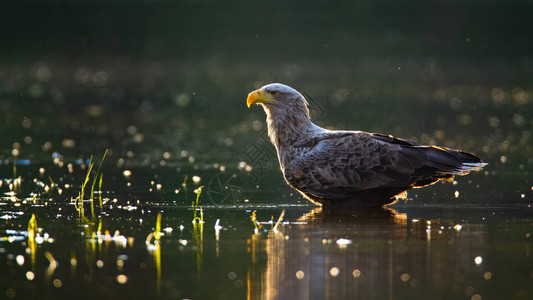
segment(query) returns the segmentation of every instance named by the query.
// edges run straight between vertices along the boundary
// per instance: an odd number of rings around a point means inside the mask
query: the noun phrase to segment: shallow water
[[[3,195],[0,205],[2,229],[0,236],[1,289],[8,298],[28,299],[87,298],[110,299],[120,297],[176,299],[295,298],[322,299],[326,298],[401,299],[423,298],[452,299],[508,298],[527,299],[532,295],[533,266],[530,256],[533,210],[531,200],[530,163],[523,169],[505,164],[489,165],[485,171],[458,178],[453,182],[410,191],[407,199],[382,209],[351,212],[327,212],[308,203],[284,183],[275,164],[268,164],[260,171],[258,165],[246,159],[247,145],[239,152],[218,156],[202,153],[202,145],[174,152],[171,146],[157,148],[143,142],[139,151],[113,146],[102,164],[102,188],[97,181],[92,209],[89,201],[84,202],[83,218],[72,203],[79,193],[90,159],[38,149],[32,158],[15,164],[7,157],[0,167],[5,176],[1,188]],[[199,198],[204,223],[193,225],[192,203],[200,186],[204,186]],[[272,150],[261,137],[252,135],[251,142],[263,153],[272,154]],[[35,215],[39,235],[28,236],[30,218]],[[161,212],[160,231],[164,233],[157,242],[153,236]],[[19,159],[33,155],[25,150],[33,144],[20,146]],[[212,134],[197,132],[196,138],[212,142]],[[154,135],[153,139],[168,142],[169,134]],[[84,192],[86,200],[94,177],[94,171]],[[104,152],[93,156],[96,170]],[[254,212],[261,228],[256,230],[251,218]],[[275,224],[283,213],[283,218],[274,230]],[[12,179],[15,171],[19,181]],[[101,194],[103,207],[98,204]],[[64,150],[75,152],[76,147]]]
[[[296,205],[234,205],[204,208],[204,225],[194,225],[190,222],[192,213],[189,207],[152,205],[126,209],[117,205],[92,222],[81,222],[71,216],[73,208],[66,206],[58,216],[58,207],[51,204],[45,207],[32,205],[41,231],[40,236],[49,236],[32,246],[31,239],[23,236],[27,226],[27,214],[5,220],[6,236],[15,240],[1,242],[2,284],[7,296],[13,293],[18,298],[113,298],[123,296],[145,298],[293,298],[406,298],[507,298],[528,299],[532,292],[530,283],[533,265],[530,260],[532,214],[529,205],[489,207],[444,205],[423,206],[398,204],[393,208],[352,214],[326,213],[315,207]],[[147,235],[155,230],[156,214],[162,210],[161,228],[165,234],[157,241],[146,242]],[[256,232],[250,220],[251,211],[256,211],[262,228]],[[20,211],[8,203],[2,206],[3,212]],[[277,228],[273,228],[283,210],[285,215]],[[46,256],[50,255],[59,263],[55,267]],[[218,219],[220,229],[213,228]]]
[[[429,4],[415,1],[329,4],[317,1],[308,6],[278,3],[283,9],[276,12],[258,3],[251,6],[232,1],[232,7],[209,3],[134,2],[111,1],[96,5],[87,0],[69,4],[53,1],[27,9],[26,4],[12,3],[0,13],[2,44],[0,48],[0,255],[0,298],[29,299],[115,299],[119,298],[170,299],[527,299],[533,298],[533,264],[530,251],[533,229],[533,146],[531,134],[533,127],[533,42],[529,22],[532,6],[520,0],[507,4],[472,1]],[[258,107],[246,108],[245,99],[249,91],[271,82],[284,82],[302,91],[310,103],[314,122],[329,128],[363,130],[471,151],[490,164],[481,171],[446,183],[409,191],[407,200],[374,211],[328,212],[311,205],[283,182],[274,150],[267,139],[263,111]],[[92,161],[94,165],[84,192],[83,213],[74,206]],[[202,185],[199,203],[204,223],[194,225],[192,205]],[[107,152],[99,177],[95,176],[106,148]],[[88,201],[94,181],[94,201]]]

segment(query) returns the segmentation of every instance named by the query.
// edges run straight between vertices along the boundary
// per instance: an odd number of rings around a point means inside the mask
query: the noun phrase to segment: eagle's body
[[[303,96],[295,90],[282,84],[269,84],[250,94],[248,98],[248,106],[253,103],[261,103],[267,115],[268,130],[269,136],[277,151],[280,167],[288,184],[313,202],[329,206],[349,207],[385,205],[395,201],[397,196],[409,188],[426,186],[442,179],[449,180],[455,175],[464,175],[471,171],[480,169],[486,164],[474,155],[458,150],[432,146],[424,146],[411,141],[394,138],[389,136],[358,131],[332,131],[319,127],[310,121],[307,103]]]

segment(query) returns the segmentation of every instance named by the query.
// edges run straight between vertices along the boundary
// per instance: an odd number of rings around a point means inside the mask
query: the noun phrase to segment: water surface
[[[533,265],[530,252],[533,217],[532,204],[533,54],[530,25],[531,5],[523,1],[499,2],[475,1],[423,3],[418,1],[355,3],[314,1],[310,6],[293,3],[260,4],[193,2],[52,1],[45,4],[8,2],[0,14],[0,140],[0,297],[22,299],[114,299],[118,298],[203,299],[530,299],[533,295]],[[275,152],[267,139],[263,110],[245,107],[247,93],[269,82],[283,82],[300,90],[309,99],[313,120],[325,128],[365,130],[473,152],[490,164],[481,171],[450,182],[408,192],[408,200],[374,211],[328,212],[311,205],[283,182]],[[84,192],[83,215],[75,204],[92,161],[94,165]],[[193,225],[193,204],[202,185],[197,216],[203,213],[204,223]],[[101,178],[95,176],[106,148],[108,152],[100,170]],[[94,181],[94,196],[89,196]]]

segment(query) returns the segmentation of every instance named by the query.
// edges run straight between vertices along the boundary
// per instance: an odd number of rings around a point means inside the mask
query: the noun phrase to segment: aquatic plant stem
[[[92,155],[89,162],[88,170],[84,181],[85,182],[82,183],[81,190],[78,197],[75,204],[76,208],[77,209],[81,219],[85,219],[84,210],[84,202],[83,204],[84,199],[84,195],[85,187],[89,180],[92,169],[94,165],[92,161]]]
[[[35,239],[37,235],[38,231],[38,227],[36,219],[35,214],[32,214],[32,216],[28,224],[28,249],[30,249],[31,265],[33,269],[35,267],[36,257],[36,253],[37,245]]]
[[[192,223],[203,223],[203,211],[201,207],[198,206],[200,196],[203,188],[205,186],[201,186],[196,190],[197,194],[196,201],[192,203],[193,215],[193,219]],[[198,207],[200,208],[200,217],[197,216],[197,213]]]
[[[100,173],[101,168],[104,161],[108,152],[108,150],[107,148],[101,160],[98,168],[92,183],[90,198],[93,199],[94,199],[94,188],[97,180]]]

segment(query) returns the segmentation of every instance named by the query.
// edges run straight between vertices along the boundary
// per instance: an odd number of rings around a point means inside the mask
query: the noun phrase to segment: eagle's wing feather
[[[315,137],[312,142],[299,149],[301,153],[286,166],[284,170],[285,177],[290,184],[296,188],[319,197],[338,198],[347,198],[350,194],[369,189],[409,186],[416,167],[421,164],[415,160],[415,164],[401,154],[401,146],[391,143],[383,142],[378,139],[374,139],[371,134],[359,132],[343,132],[339,133],[329,132]]]
[[[389,136],[359,132],[325,132],[303,142],[295,147],[299,152],[283,169],[285,178],[294,188],[319,198],[346,198],[355,193],[376,188],[394,189],[401,188],[405,189],[430,184],[442,179],[449,179],[458,174],[464,174],[479,167],[479,159],[467,153],[451,149],[428,146],[423,146],[418,143]],[[469,161],[474,167],[468,167]]]

